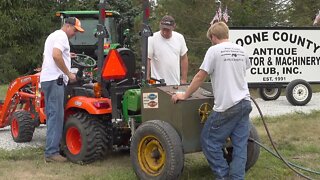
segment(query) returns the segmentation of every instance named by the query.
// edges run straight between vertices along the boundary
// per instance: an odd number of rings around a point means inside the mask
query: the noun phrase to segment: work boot
[[[55,162],[66,162],[67,160],[68,159],[58,154],[57,155],[53,155],[48,157],[45,157],[45,161],[46,163]]]

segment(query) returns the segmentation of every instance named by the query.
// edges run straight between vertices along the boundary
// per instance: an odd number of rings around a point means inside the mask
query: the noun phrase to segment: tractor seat
[[[94,84],[92,83],[87,83],[85,84],[84,84],[81,86],[87,89],[93,89]]]
[[[136,69],[136,65],[135,56],[132,50],[131,50],[127,48],[120,48],[116,50],[119,52],[119,53],[127,69],[127,71],[126,75],[124,79],[130,79],[134,76]]]
[[[90,97],[94,97],[94,93],[93,89],[81,87],[74,87],[72,90],[72,96],[81,96]]]

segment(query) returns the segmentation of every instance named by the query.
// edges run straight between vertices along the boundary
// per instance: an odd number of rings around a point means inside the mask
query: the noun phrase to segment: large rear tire
[[[254,140],[260,142],[260,139],[257,131],[254,125],[251,122],[251,126],[249,138],[247,148],[247,155],[246,170],[249,170],[257,161],[259,157],[260,153],[260,146],[253,141]]]
[[[151,120],[153,121],[148,121],[139,126],[132,138],[130,154],[131,159],[134,170],[139,179],[145,180],[154,179],[161,180],[159,179],[174,180],[178,179],[182,172],[184,165],[184,156],[182,144],[180,137],[176,131],[171,125],[166,122],[158,120]]]
[[[245,171],[249,170],[257,161],[260,153],[260,146],[249,139],[253,139],[256,141],[260,141],[257,131],[253,124],[250,121],[250,127],[251,125],[250,131],[248,143],[247,148],[247,159]],[[228,163],[230,163],[232,160],[232,152],[233,150],[232,145],[227,147],[226,148],[226,149],[228,153],[224,153],[224,157],[225,157]]]
[[[104,157],[108,150],[110,145],[112,132],[112,128],[107,126],[112,126],[106,121],[104,122],[97,117],[84,113],[80,112],[69,116],[65,124],[62,143],[62,148],[64,153],[68,159],[72,162],[80,164],[85,164],[93,162]]]
[[[15,142],[29,142],[32,140],[34,131],[35,129],[34,122],[29,112],[24,110],[20,110],[13,113],[10,124],[11,126],[11,133],[12,137]]]

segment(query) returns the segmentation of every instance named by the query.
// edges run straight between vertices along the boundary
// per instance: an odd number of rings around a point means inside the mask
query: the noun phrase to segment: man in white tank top
[[[84,32],[78,19],[74,17],[65,18],[65,22],[61,29],[55,31],[48,36],[45,42],[42,68],[40,76],[41,88],[44,93],[47,131],[46,139],[45,158],[45,162],[63,162],[67,159],[59,154],[60,149],[59,148],[60,141],[62,136],[64,119],[64,99],[65,87],[69,81],[72,82],[76,81],[76,75],[70,72],[71,66],[71,59],[69,41],[77,32]]]
[[[185,40],[182,34],[177,32],[173,31],[176,26],[175,20],[171,16],[165,15],[160,22],[160,31],[156,32],[153,36],[148,38],[148,56],[147,77],[148,79],[152,78],[160,80],[160,79],[164,79],[167,85],[179,85],[180,83],[184,84],[187,83],[188,61],[187,51],[188,51]]]
[[[208,29],[207,36],[213,45],[208,49],[199,71],[193,79],[185,94],[177,94],[172,96],[172,99],[175,104],[178,100],[185,100],[194,92],[198,89],[208,75],[210,75],[214,96],[214,106],[213,111],[208,118],[202,130],[201,137],[202,149],[214,174],[216,179],[244,179],[247,156],[247,145],[249,134],[249,114],[252,110],[249,91],[246,79],[246,70],[250,68],[250,62],[244,48],[236,44],[229,42],[229,27],[223,22],[217,22]],[[223,145],[228,137],[231,137],[233,148],[232,160],[229,166],[223,155]]]

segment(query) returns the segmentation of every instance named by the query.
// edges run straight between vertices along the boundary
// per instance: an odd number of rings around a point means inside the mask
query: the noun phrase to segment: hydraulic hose
[[[252,138],[249,138],[249,141],[251,141],[257,144],[261,147],[263,148],[274,156],[280,159],[280,157],[272,151],[272,150],[265,146],[261,143]],[[320,172],[315,171],[301,166],[295,164],[290,162],[287,163],[294,167],[302,170],[308,172],[313,173],[319,175],[320,175]]]
[[[276,154],[274,153],[270,150],[265,147],[260,143],[251,138],[248,140],[251,140],[256,143],[260,146],[267,150],[269,152],[274,155],[285,163],[287,167],[288,167],[297,174],[302,177],[306,179],[311,180],[312,178],[305,175],[295,169],[294,167],[301,169],[308,172],[313,173],[320,175],[320,172],[318,172],[301,167],[298,166],[291,163],[284,159],[280,153],[278,151],[275,145],[268,128],[261,110],[256,101],[251,97],[251,99],[254,103],[258,110],[262,121],[268,137]]]

